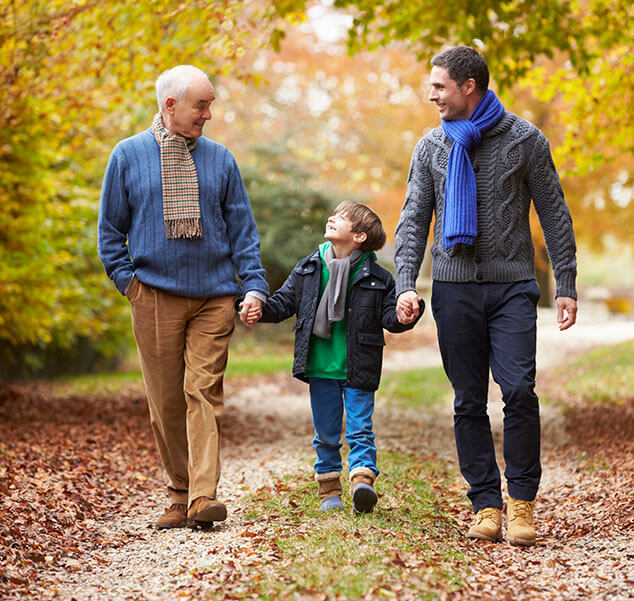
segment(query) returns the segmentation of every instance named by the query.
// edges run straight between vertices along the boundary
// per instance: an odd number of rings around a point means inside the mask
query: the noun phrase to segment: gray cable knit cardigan
[[[414,149],[408,179],[406,199],[396,231],[395,265],[396,269],[396,294],[416,289],[416,281],[424,254],[433,211],[436,217],[431,253],[433,258],[432,276],[434,280],[450,282],[510,282],[534,279],[534,253],[529,224],[529,209],[532,198],[541,225],[556,282],[556,296],[576,297],[576,247],[571,218],[551,155],[547,139],[533,124],[507,111],[498,124],[484,134],[481,143],[469,153],[476,178],[478,234],[474,246],[459,244],[444,250],[442,242],[442,228],[445,185],[448,157],[452,144],[439,126],[421,138]]]

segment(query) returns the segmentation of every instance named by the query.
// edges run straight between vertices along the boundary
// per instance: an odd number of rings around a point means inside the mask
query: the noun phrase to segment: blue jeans
[[[342,462],[340,453],[344,406],[346,414],[346,426],[345,439],[350,448],[349,459],[349,470],[359,467],[371,468],[378,476],[376,465],[376,449],[372,427],[372,418],[374,407],[374,393],[344,386],[345,380],[340,380],[311,377],[309,384],[310,398],[315,434],[313,445],[317,456],[314,467],[317,474],[342,471]]]
[[[503,452],[506,465],[505,474],[510,496],[516,499],[531,501],[536,497],[541,475],[540,452],[540,426],[538,398],[535,393],[536,307],[540,292],[535,280],[512,283],[463,283],[433,282],[432,309],[437,326],[439,343],[444,367],[455,393],[454,410],[454,430],[461,472],[471,487],[468,493],[476,512],[485,507],[502,508],[501,485],[487,410],[489,370],[501,389],[504,403],[504,435]]]

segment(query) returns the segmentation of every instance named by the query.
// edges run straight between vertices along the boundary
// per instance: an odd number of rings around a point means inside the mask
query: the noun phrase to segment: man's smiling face
[[[459,86],[457,82],[450,77],[447,69],[443,67],[434,66],[431,71],[429,82],[430,84],[429,100],[437,105],[442,120],[464,120],[468,119],[471,113],[468,97],[463,90],[467,82]]]

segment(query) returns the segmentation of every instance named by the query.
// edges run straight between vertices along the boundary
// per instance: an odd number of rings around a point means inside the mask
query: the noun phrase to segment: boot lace
[[[514,500],[512,504],[512,520],[518,519],[522,519],[528,522],[528,523],[532,522],[533,507],[531,502],[527,501],[518,500]]]
[[[479,525],[486,519],[490,519],[496,523],[499,510],[495,508],[484,508],[477,513],[476,518],[476,524]]]

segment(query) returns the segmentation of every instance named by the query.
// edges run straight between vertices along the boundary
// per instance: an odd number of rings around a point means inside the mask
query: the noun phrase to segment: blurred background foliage
[[[490,63],[494,87],[510,109],[535,123],[549,137],[572,212],[579,244],[584,252],[631,255],[634,218],[632,191],[634,16],[631,2],[624,0],[549,0],[476,3],[391,0],[280,1],[256,0],[141,0],[131,3],[120,0],[11,0],[0,5],[0,333],[0,378],[103,367],[130,347],[128,306],[104,275],[96,253],[96,221],[100,185],[108,155],[115,142],[148,126],[156,109],[153,84],[160,71],[180,63],[193,63],[209,73],[218,93],[207,135],[230,147],[241,166],[261,234],[263,258],[272,287],[278,286],[294,263],[321,241],[326,214],[343,198],[355,197],[368,203],[382,215],[389,235],[393,233],[403,199],[410,154],[419,136],[438,124],[437,110],[426,102],[429,58],[444,45],[464,43],[479,47]],[[538,226],[535,238],[542,274],[547,268]],[[612,275],[617,286],[629,284],[623,272]]]

